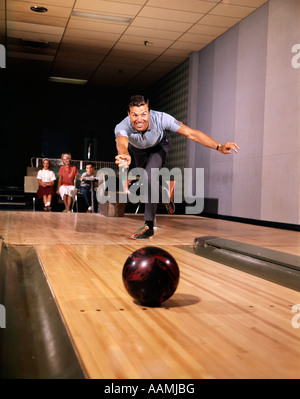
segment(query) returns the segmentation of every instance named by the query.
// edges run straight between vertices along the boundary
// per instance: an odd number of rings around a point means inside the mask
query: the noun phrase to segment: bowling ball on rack
[[[133,252],[127,259],[123,267],[122,276],[125,288],[131,297],[133,297],[136,303],[147,306],[158,306],[173,295],[177,288],[179,282],[180,274],[178,264],[172,255],[164,249],[158,247],[148,246],[139,249]]]

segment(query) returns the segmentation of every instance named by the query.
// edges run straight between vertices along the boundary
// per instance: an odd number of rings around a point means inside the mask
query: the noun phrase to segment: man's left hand
[[[220,145],[218,151],[224,154],[230,154],[232,149],[235,153],[238,153],[239,147],[236,143],[232,142],[227,142],[223,145]]]

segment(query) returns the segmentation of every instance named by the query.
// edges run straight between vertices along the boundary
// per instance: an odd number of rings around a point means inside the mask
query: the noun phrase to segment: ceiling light
[[[42,13],[47,12],[48,10],[47,8],[40,6],[32,6],[31,9],[32,11]]]
[[[49,43],[48,42],[40,41],[25,40],[21,39],[20,42],[21,45],[28,48],[37,49],[45,49],[49,47]]]
[[[50,77],[49,80],[51,82],[63,83],[74,84],[83,85],[87,83],[88,81],[89,80],[79,79],[70,78],[60,77]]]
[[[52,55],[36,53],[28,52],[22,52],[12,51],[8,51],[7,54],[9,57],[10,58],[24,59],[28,59],[40,61],[51,62],[54,60],[54,56]]]
[[[73,11],[72,14],[73,16],[85,18],[102,20],[106,21],[117,22],[130,23],[132,20],[132,18],[127,17],[123,17],[110,15],[98,14],[82,12],[77,11]]]

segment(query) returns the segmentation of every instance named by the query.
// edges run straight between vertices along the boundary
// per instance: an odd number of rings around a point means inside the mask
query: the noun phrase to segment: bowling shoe
[[[173,201],[169,200],[171,201],[167,203],[164,203],[165,206],[169,214],[174,214],[175,212],[175,203],[174,205]]]
[[[163,199],[165,195],[166,200],[165,200],[164,204],[166,208],[168,213],[170,214],[174,214],[175,212],[175,206],[174,202],[170,198],[168,189],[165,187],[163,187]]]
[[[131,235],[131,238],[136,239],[145,239],[152,238],[152,237],[154,234],[154,230],[149,228],[146,224],[145,225],[138,229],[135,233]]]

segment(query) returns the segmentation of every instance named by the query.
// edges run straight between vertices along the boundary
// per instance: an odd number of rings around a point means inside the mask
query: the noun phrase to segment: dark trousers
[[[145,205],[144,221],[154,221],[155,219],[157,208],[157,203],[151,203],[151,180],[152,168],[157,168],[159,169],[163,167],[169,151],[171,148],[171,141],[169,137],[168,137],[156,146],[144,149],[138,149],[130,145],[129,148],[133,155],[135,163],[135,167],[143,168],[146,172],[148,177],[148,198]],[[161,191],[161,185],[159,190]]]
[[[91,187],[89,186],[82,186],[79,188],[79,192],[82,193],[89,208],[91,205]],[[94,196],[94,211],[97,207],[97,204],[96,193],[95,190],[93,194]]]

